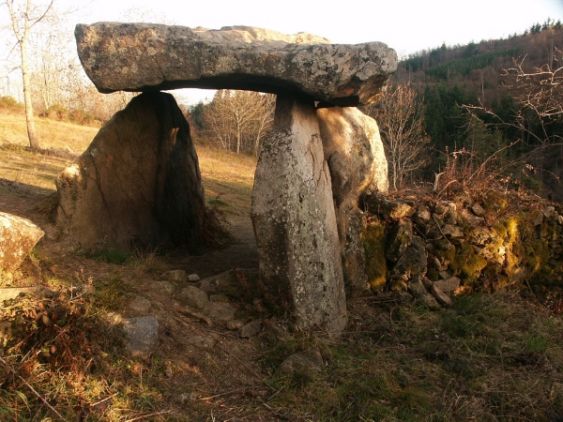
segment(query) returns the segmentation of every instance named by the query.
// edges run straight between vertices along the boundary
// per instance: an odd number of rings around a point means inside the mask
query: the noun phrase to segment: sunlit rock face
[[[333,194],[340,240],[345,280],[350,293],[364,294],[369,288],[365,265],[364,246],[360,236],[363,230],[363,214],[358,206],[361,195],[367,190],[382,192],[388,192],[388,166],[377,123],[374,119],[366,115],[355,107],[332,107],[317,110],[325,158],[330,170]]]
[[[371,103],[376,100],[382,86],[397,67],[397,54],[380,41],[353,45],[329,44],[326,39],[306,34],[286,35],[258,28],[242,27],[227,27],[220,30],[191,29],[187,27],[131,23],[97,23],[92,25],[77,25],[75,32],[79,56],[87,74],[101,92],[109,93],[120,90],[135,91],[183,88],[242,89],[285,94],[321,101],[329,104],[346,106]]]

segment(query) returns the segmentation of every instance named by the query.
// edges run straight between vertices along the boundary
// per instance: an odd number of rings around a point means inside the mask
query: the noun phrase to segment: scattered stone
[[[486,212],[485,210],[479,203],[475,202],[471,207],[471,211],[477,216],[482,217],[484,216]]]
[[[164,280],[160,281],[156,281],[153,283],[154,289],[165,293],[169,295],[172,295],[176,289],[174,285],[168,281]]]
[[[198,274],[194,273],[187,275],[187,280],[190,282],[196,282],[200,281],[200,278]]]
[[[450,297],[445,293],[435,284],[433,284],[431,288],[431,292],[441,305],[446,306],[451,306],[453,303]]]
[[[217,342],[214,338],[210,336],[200,335],[192,335],[194,336],[189,336],[185,338],[185,343],[201,348],[206,349],[210,349],[215,346]]]
[[[209,300],[212,302],[229,302],[229,297],[224,294],[213,294],[209,296]]]
[[[421,278],[420,277],[416,277],[408,283],[408,290],[414,298],[422,303],[431,309],[439,309],[440,307],[439,305],[432,295],[428,293]]]
[[[254,337],[259,334],[262,328],[262,321],[260,320],[254,320],[249,322],[240,328],[240,336],[243,338],[249,338]]]
[[[238,26],[212,30],[152,24],[116,23],[102,22],[91,25],[77,25],[75,31],[78,53],[83,67],[100,92],[158,90],[174,88],[190,88],[239,89],[269,92],[324,101],[333,105],[349,106],[370,103],[376,100],[386,79],[397,69],[397,56],[395,51],[378,42],[351,45],[333,44],[319,37],[301,34],[291,36],[259,28]]]
[[[136,296],[128,303],[128,310],[131,314],[136,315],[146,315],[150,310],[151,306],[151,302],[147,299],[141,296]]]
[[[30,220],[0,211],[0,279],[3,273],[10,273],[18,269],[34,247],[44,235],[44,232]]]
[[[211,319],[224,323],[234,319],[237,309],[236,307],[229,303],[219,302],[210,302],[204,311]]]
[[[459,288],[461,284],[461,280],[457,277],[453,276],[455,277],[450,277],[446,279],[436,281],[432,284],[434,285],[446,294],[452,294],[456,291],[455,290]]]
[[[153,350],[157,343],[158,339],[158,332],[159,326],[157,318],[152,315],[123,319],[123,326],[126,338],[126,345],[130,353],[135,357],[140,357],[147,358]]]
[[[209,299],[207,293],[201,289],[197,287],[189,285],[183,288],[178,295],[178,299],[182,302],[197,309],[204,310],[209,306]]]
[[[446,224],[442,229],[443,234],[448,237],[456,239],[463,238],[463,231],[458,226],[450,224]]]
[[[462,209],[459,214],[462,220],[467,224],[474,227],[481,225],[484,223],[484,218],[475,215],[466,209]]]
[[[226,327],[230,330],[239,330],[244,326],[244,322],[240,320],[236,319],[231,320],[227,321]]]
[[[236,287],[236,283],[234,270],[230,270],[205,278],[200,281],[200,289],[210,294],[217,293],[232,292]]]
[[[187,274],[185,270],[178,269],[176,270],[171,270],[164,273],[163,276],[166,280],[173,282],[182,282],[186,281],[187,277]]]
[[[287,375],[304,375],[311,378],[321,372],[324,364],[323,358],[318,350],[312,351],[303,351],[292,354],[282,362],[279,368],[279,371]]]

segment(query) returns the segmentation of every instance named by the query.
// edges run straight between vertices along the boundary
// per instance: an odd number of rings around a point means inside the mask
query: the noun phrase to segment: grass
[[[303,347],[293,339],[269,346],[264,353],[263,365],[271,374],[270,382],[278,389],[276,395],[268,404],[279,411],[291,409],[287,416],[293,420],[350,421],[400,421],[520,420],[551,421],[563,419],[563,392],[560,387],[563,376],[563,323],[560,317],[554,316],[514,295],[496,294],[466,296],[457,300],[452,308],[436,312],[406,304],[364,309],[365,313],[353,316],[365,319],[342,343],[322,346],[321,351],[328,364],[318,376],[310,379],[281,376],[274,370],[284,358]]]
[[[71,156],[64,158],[60,156],[39,152],[33,152],[26,149],[28,142],[26,136],[24,116],[20,114],[4,113],[0,109],[0,179],[34,187],[51,190],[55,189],[54,181],[57,176],[72,160]],[[250,213],[250,199],[256,162],[254,157],[240,155],[204,146],[196,146],[206,196],[208,205],[224,212],[241,215]],[[97,132],[96,128],[89,127],[46,119],[38,118],[36,123],[41,142],[42,149],[66,151],[71,154],[78,155],[86,149]]]

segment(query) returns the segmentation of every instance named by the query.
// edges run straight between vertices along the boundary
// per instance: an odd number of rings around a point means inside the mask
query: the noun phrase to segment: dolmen
[[[258,249],[260,278],[270,304],[291,317],[295,329],[338,335],[347,324],[346,293],[362,293],[367,287],[361,238],[362,215],[357,202],[365,190],[387,191],[387,164],[376,122],[355,107],[376,102],[388,77],[397,69],[397,53],[379,41],[353,45],[331,44],[326,39],[306,34],[287,35],[258,28],[235,26],[216,30],[138,23],[100,23],[77,26],[75,32],[79,56],[86,73],[100,92],[130,91],[141,93],[102,127],[87,150],[56,180],[59,197],[57,224],[66,236],[84,249],[107,246],[123,248],[177,246],[196,252],[205,245],[211,219],[205,205],[198,160],[186,120],[171,95],[160,91],[181,88],[240,89],[277,94],[273,131],[262,143],[255,174],[251,214]]]

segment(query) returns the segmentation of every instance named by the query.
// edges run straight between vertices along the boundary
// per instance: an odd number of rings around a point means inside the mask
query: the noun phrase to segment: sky
[[[238,0],[55,0],[56,9],[67,11],[67,23],[69,34],[76,23],[92,23],[98,21],[141,21],[182,25],[192,27],[218,28],[230,25],[244,25],[257,26],[287,33],[308,32],[326,37],[335,43],[357,43],[381,40],[396,50],[400,58],[421,50],[437,47],[444,43],[448,46],[510,36],[515,33],[521,33],[535,23],[543,23],[547,18],[563,20],[563,0],[409,0],[349,0],[345,1],[293,0],[260,1]],[[206,95],[196,91],[188,91],[198,98]],[[5,10],[0,10],[0,23]]]

